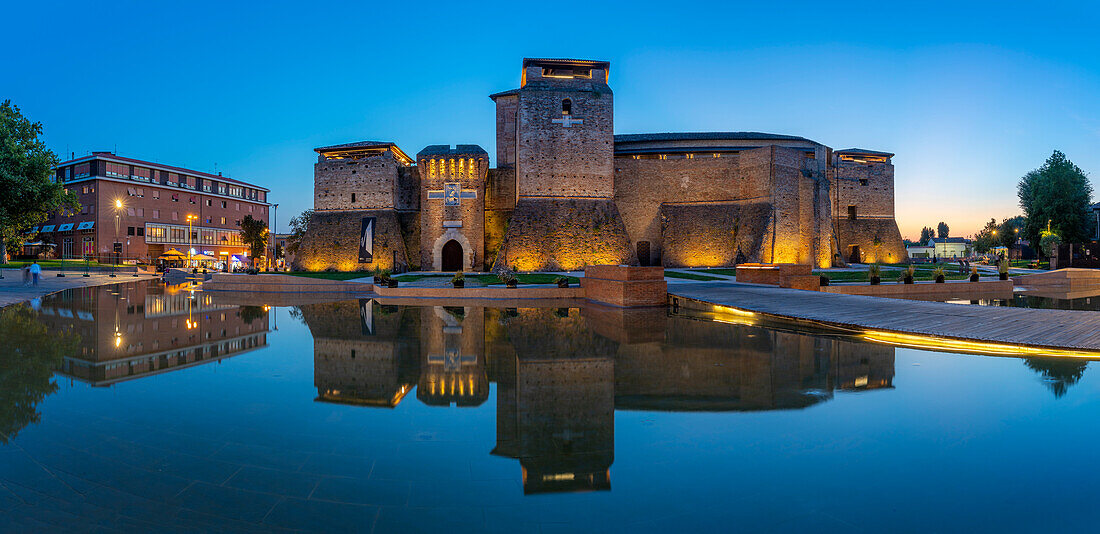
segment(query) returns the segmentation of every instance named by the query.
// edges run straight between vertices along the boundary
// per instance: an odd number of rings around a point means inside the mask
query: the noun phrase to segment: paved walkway
[[[66,273],[65,277],[56,277],[57,271],[45,271],[37,287],[23,284],[21,271],[17,269],[2,269],[4,278],[0,280],[0,307],[20,302],[26,301],[69,288],[95,286],[108,284],[130,282],[138,280],[147,280],[154,277],[147,275],[133,277],[131,273],[121,273],[113,279],[106,274],[91,274],[87,278],[78,273]]]
[[[858,330],[877,330],[901,333],[936,336],[992,343],[1033,346],[1058,349],[1100,351],[1100,312],[978,306],[824,293],[735,283],[708,282],[697,284],[683,284],[669,289],[673,295],[780,317],[808,320],[825,325]]]

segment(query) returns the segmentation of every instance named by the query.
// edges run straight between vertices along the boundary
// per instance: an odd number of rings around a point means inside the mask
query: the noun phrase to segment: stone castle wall
[[[906,261],[908,257],[896,221],[892,218],[859,218],[855,220],[850,220],[846,218],[836,218],[838,241],[841,245],[842,261],[850,262],[851,246],[858,246],[861,253],[860,261],[868,263],[896,263]]]
[[[890,163],[863,163],[840,161],[836,168],[835,190],[831,199],[838,246],[842,261],[850,262],[853,248],[858,245],[862,261],[894,263],[905,261],[908,257],[894,216],[894,166]],[[855,220],[850,219],[849,206],[855,206]]]
[[[591,198],[612,198],[614,185],[613,162],[613,94],[606,84],[594,83],[560,86],[544,83],[531,84],[520,90],[517,118],[517,187],[519,196]],[[572,111],[570,117],[585,122],[567,127],[550,121],[563,118],[562,107],[564,99],[570,99]]]
[[[481,270],[485,263],[485,187],[489,164],[487,154],[482,151],[478,153],[455,153],[442,156],[422,156],[419,166],[425,171],[421,179],[420,198],[420,222],[419,263],[424,270],[442,270],[442,246],[453,239],[463,247],[463,270]],[[477,198],[461,198],[458,206],[447,206],[443,199],[429,199],[429,191],[443,192],[445,183],[459,183],[461,191],[472,192]]]
[[[613,201],[600,199],[546,199],[520,198],[508,224],[504,240],[493,267],[494,272],[512,268],[517,271],[576,270],[588,265],[605,264],[638,264],[625,228]]]
[[[315,165],[314,210],[353,210],[395,208],[397,204],[398,178],[398,169],[400,165],[389,152],[385,151],[377,155],[361,159],[327,159],[322,155],[318,155],[318,161]]]
[[[729,201],[725,202],[674,203],[664,204],[660,207],[661,232],[663,245],[659,264],[668,267],[712,267],[734,265],[739,250],[744,256],[744,261],[753,262],[769,261],[771,204],[766,202],[746,201]]]
[[[309,223],[309,231],[302,240],[292,268],[298,270],[321,271],[327,270],[348,271],[365,270],[398,270],[409,266],[403,230],[396,211],[392,209],[374,210],[334,211],[315,211]],[[358,256],[362,217],[376,217],[373,261],[369,263],[359,263]]]

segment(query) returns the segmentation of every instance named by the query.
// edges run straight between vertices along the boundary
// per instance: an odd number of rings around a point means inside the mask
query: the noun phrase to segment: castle
[[[614,96],[609,84],[609,62],[565,59],[523,59],[520,88],[489,95],[496,105],[496,168],[490,168],[487,151],[477,145],[431,145],[411,157],[393,142],[367,141],[315,148],[314,214],[296,255],[295,267],[310,270],[335,270],[516,271],[572,270],[593,264],[662,265],[668,267],[728,266],[743,262],[801,263],[824,267],[846,262],[900,262],[906,256],[894,215],[892,153],[859,149],[836,150],[802,137],[751,132],[614,134]]]

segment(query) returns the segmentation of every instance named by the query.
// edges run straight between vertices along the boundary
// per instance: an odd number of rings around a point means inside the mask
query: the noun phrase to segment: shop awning
[[[31,228],[25,233],[32,234],[36,233],[39,231],[39,227],[37,226]]]
[[[40,232],[53,232],[55,227],[55,225],[45,225],[41,228]]]
[[[72,230],[74,225],[73,223],[64,223],[66,224],[61,224],[58,228],[59,232]]]
[[[82,222],[77,225],[77,229],[80,230],[92,229],[94,226],[95,221],[85,221],[87,222]]]

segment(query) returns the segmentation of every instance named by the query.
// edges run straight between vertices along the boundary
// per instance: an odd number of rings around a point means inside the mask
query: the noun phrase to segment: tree
[[[1089,212],[1092,187],[1083,171],[1066,158],[1064,154],[1056,150],[1041,167],[1026,174],[1018,183],[1018,197],[1027,221],[1021,231],[1033,245],[1040,243],[1042,233],[1049,225],[1062,242],[1077,243],[1092,240],[1093,222]]]
[[[292,254],[296,254],[302,239],[308,231],[309,223],[315,210],[309,209],[304,211],[296,217],[291,218],[290,223],[291,232],[286,239],[286,248],[288,253]]]
[[[1000,228],[995,219],[992,218],[979,233],[975,237],[974,242],[974,247],[977,252],[982,254],[987,253],[994,247],[998,246],[1000,235],[999,236]]]
[[[937,224],[937,237],[941,239],[945,239],[949,237],[949,227],[946,223],[942,221]]]
[[[1062,241],[1059,235],[1051,231],[1043,230],[1041,233],[1041,237],[1039,241],[1039,247],[1042,253],[1049,258],[1052,257],[1055,249]]]
[[[1075,359],[1068,359],[1045,357],[1033,357],[1024,359],[1025,366],[1039,374],[1057,399],[1064,396],[1070,386],[1074,385],[1081,379],[1088,363]]]
[[[38,138],[42,132],[41,123],[31,123],[9,99],[0,103],[0,263],[6,262],[8,245],[14,248],[21,246],[27,237],[25,230],[43,222],[53,213],[63,210],[80,210],[80,205],[75,194],[66,191],[62,184],[53,180],[53,168],[58,162],[56,155]]]
[[[254,268],[257,257],[263,256],[268,243],[268,231],[266,222],[259,219],[255,219],[250,215],[246,215],[241,224],[240,235],[245,246],[248,246],[250,251],[250,262]]]
[[[934,230],[930,227],[922,227],[921,233],[920,240],[921,245],[927,246],[928,241],[934,237]]]
[[[998,231],[998,238],[1000,245],[1009,248],[1015,246],[1016,242],[1019,237],[1019,233],[1024,231],[1026,224],[1026,218],[1022,216],[1015,216],[1002,221]]]

